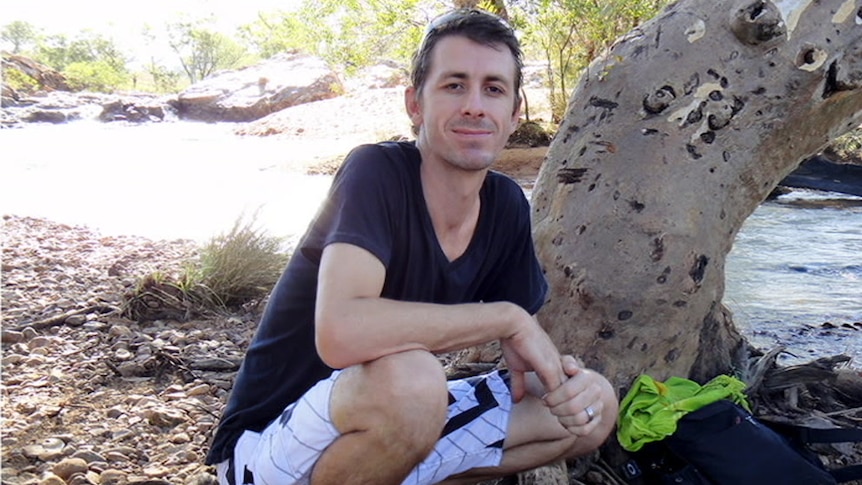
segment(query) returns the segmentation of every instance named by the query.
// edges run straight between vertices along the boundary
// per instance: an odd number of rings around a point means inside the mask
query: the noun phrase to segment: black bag
[[[786,485],[830,485],[845,481],[862,478],[862,465],[848,467],[836,470],[827,470],[816,455],[805,447],[805,443],[828,442],[862,441],[862,429],[816,429],[791,425],[775,425],[778,431],[756,419],[743,408],[727,400],[721,400],[689,413],[679,420],[676,432],[660,442],[650,443],[638,452],[634,461],[626,464],[623,472],[629,479],[638,478],[640,483],[699,485],[777,484]]]

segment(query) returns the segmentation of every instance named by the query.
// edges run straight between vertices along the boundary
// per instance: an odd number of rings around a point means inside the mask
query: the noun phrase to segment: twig
[[[858,412],[862,412],[862,407],[858,407],[849,409],[847,409],[823,414],[828,417],[837,416],[841,416],[858,413]]]
[[[77,315],[93,313],[105,313],[118,312],[120,309],[106,305],[100,304],[86,307],[82,309],[72,310],[59,315],[22,325],[11,329],[14,331],[22,331],[26,328],[32,328],[35,330],[40,330],[63,324],[67,318]]]

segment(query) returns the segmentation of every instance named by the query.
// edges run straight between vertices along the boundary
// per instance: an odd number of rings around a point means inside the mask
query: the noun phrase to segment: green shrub
[[[128,84],[128,79],[126,74],[118,71],[108,63],[104,61],[94,61],[92,62],[75,62],[70,64],[64,69],[63,74],[66,78],[69,86],[72,90],[77,91],[86,90],[90,91],[110,93],[122,88]]]
[[[38,89],[39,83],[34,79],[18,69],[12,68],[7,68],[3,70],[3,82],[16,91],[27,93],[31,93]]]
[[[862,162],[862,125],[838,138],[827,147],[826,152],[832,154],[836,157],[842,160],[852,161],[856,163]]]
[[[188,263],[179,275],[170,276],[160,270],[142,277],[135,289],[124,297],[124,315],[135,320],[171,319],[185,321],[197,316],[239,307],[251,302],[262,300],[276,283],[288,258],[287,254],[282,251],[283,240],[269,235],[255,224],[255,217],[248,220],[238,219],[229,232],[214,237],[202,250],[198,259]]]
[[[281,250],[283,239],[270,236],[262,229],[255,227],[255,222],[253,217],[250,221],[237,220],[230,232],[214,237],[202,251],[198,271],[193,279],[197,281],[202,296],[219,305],[229,307],[241,305],[252,300],[266,296],[278,279],[288,258]]]

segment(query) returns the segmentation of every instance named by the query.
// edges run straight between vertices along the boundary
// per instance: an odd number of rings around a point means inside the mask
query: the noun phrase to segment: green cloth
[[[661,440],[675,432],[678,420],[686,414],[718,400],[728,399],[749,409],[744,391],[745,383],[731,376],[721,374],[702,386],[693,381],[677,377],[671,377],[663,383],[656,381],[648,375],[640,375],[620,404],[617,439],[624,449],[634,452],[638,450],[647,443]]]

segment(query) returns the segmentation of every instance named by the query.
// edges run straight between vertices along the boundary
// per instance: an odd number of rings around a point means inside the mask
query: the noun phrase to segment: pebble
[[[55,465],[53,467],[52,472],[64,480],[68,480],[74,473],[84,473],[89,469],[86,461],[80,458],[65,458]]]
[[[52,473],[46,473],[44,477],[40,480],[39,485],[67,485],[63,479],[56,475]]]
[[[106,458],[102,455],[96,452],[89,450],[79,450],[72,455],[71,458],[76,458],[84,460],[86,463],[91,464],[95,462],[105,462]]]

